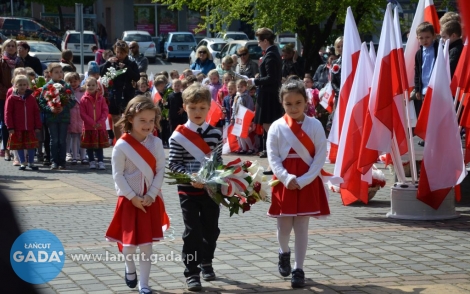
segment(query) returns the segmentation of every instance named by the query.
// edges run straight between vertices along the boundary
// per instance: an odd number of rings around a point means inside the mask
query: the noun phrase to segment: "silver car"
[[[198,43],[196,47],[193,48],[193,50],[190,55],[189,59],[189,63],[190,65],[195,62],[197,58],[197,53],[196,55],[197,49],[201,46],[206,46],[214,59],[215,55],[220,52],[227,42],[223,39],[219,38],[204,38]]]
[[[132,31],[124,31],[122,35],[121,40],[126,41],[127,45],[128,44],[133,41],[137,42],[139,46],[139,52],[149,59],[150,62],[155,62],[157,57],[157,53],[156,46],[152,39],[152,36],[146,31],[130,30]]]
[[[43,41],[39,41],[27,40],[26,41],[30,47],[29,55],[32,56],[37,57],[41,62],[54,61],[60,61],[62,52],[53,44],[48,42]],[[19,42],[21,41],[16,41]]]

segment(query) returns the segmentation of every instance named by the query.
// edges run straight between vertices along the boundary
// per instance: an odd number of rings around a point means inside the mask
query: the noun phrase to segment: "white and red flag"
[[[409,87],[414,87],[414,76],[415,56],[420,47],[417,37],[416,30],[418,25],[426,21],[432,24],[434,28],[434,31],[438,34],[440,31],[440,25],[439,20],[435,6],[433,0],[419,0],[416,10],[415,14],[409,34],[408,39],[405,50],[405,58],[406,70],[408,78],[408,83]]]
[[[341,197],[344,205],[348,205],[359,200],[367,204],[368,202],[368,187],[372,180],[371,168],[364,176],[357,168],[357,164],[359,156],[363,131],[365,115],[368,106],[370,89],[374,67],[370,57],[367,51],[367,44],[363,43],[361,49],[357,69],[346,110],[338,149],[338,153],[334,171],[334,175],[343,179],[340,188]]]
[[[380,40],[371,88],[369,103],[364,126],[364,135],[362,138],[361,152],[358,167],[361,168],[363,173],[367,172],[377,160],[379,152],[391,152],[392,146],[395,150],[395,159],[406,153],[408,150],[404,119],[402,96],[403,91],[401,83],[399,65],[396,42],[392,19],[391,4],[388,4],[385,14],[381,34],[382,38]],[[397,168],[401,163],[395,161]]]
[[[206,117],[206,122],[210,124],[212,126],[216,126],[216,125],[219,121],[223,117],[222,106],[215,101],[211,100],[211,105],[208,113]]]
[[[342,129],[346,109],[352,86],[361,48],[361,41],[351,8],[348,6],[345,24],[343,44],[343,49],[341,57],[341,81],[339,97],[333,120],[332,127],[328,139],[331,143],[330,152],[328,158],[333,164],[336,160],[336,155]]]
[[[161,99],[162,101],[162,98],[160,94],[156,88],[157,87],[153,87],[151,94],[152,99],[154,104],[158,104]]]
[[[451,79],[451,90],[454,97],[460,101],[463,93],[462,89],[465,88],[466,83],[465,78],[466,80],[467,71],[470,65],[470,57],[469,59],[470,54],[467,54],[468,46],[468,39],[467,39],[464,46],[453,76]],[[457,93],[457,88],[460,88],[459,93]]]
[[[452,95],[450,87],[446,86],[450,84],[450,80],[446,70],[446,63],[443,52],[442,46],[439,46],[438,53],[425,97],[415,130],[415,134],[425,141],[423,157],[418,188],[417,198],[433,208],[438,209],[444,199],[452,188],[462,182],[466,174],[461,145],[461,140],[455,111],[453,106]]]
[[[238,111],[235,117],[234,118],[234,123],[232,131],[232,134],[238,137],[245,138],[249,137],[249,129],[255,114],[254,112],[247,108],[242,105],[238,105]]]
[[[372,63],[373,66],[375,66],[376,61],[377,57],[375,49],[374,44],[371,40],[370,42],[369,47],[369,53],[370,59]]]

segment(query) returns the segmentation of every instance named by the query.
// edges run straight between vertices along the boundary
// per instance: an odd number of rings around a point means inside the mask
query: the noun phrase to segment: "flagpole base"
[[[391,210],[385,215],[390,218],[412,220],[441,220],[458,218],[460,215],[455,209],[455,196],[454,189],[451,190],[438,209],[436,210],[416,198],[417,196],[417,185],[405,185],[396,185],[391,188]]]

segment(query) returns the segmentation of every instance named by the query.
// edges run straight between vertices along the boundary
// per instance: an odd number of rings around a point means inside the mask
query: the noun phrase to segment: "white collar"
[[[194,132],[197,132],[198,127],[203,129],[203,132],[205,132],[209,125],[207,122],[205,122],[200,126],[194,123],[189,120],[188,120],[185,125],[188,128]]]

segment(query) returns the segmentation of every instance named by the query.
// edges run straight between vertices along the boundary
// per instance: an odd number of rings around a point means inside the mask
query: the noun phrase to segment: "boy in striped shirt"
[[[193,183],[189,185],[177,185],[185,228],[183,235],[183,261],[186,267],[184,272],[188,291],[200,291],[202,288],[200,280],[200,272],[205,281],[210,281],[216,278],[212,265],[212,261],[216,247],[216,242],[220,232],[218,227],[219,207],[211,198],[200,183]],[[197,83],[188,87],[183,93],[183,107],[188,116],[188,121],[183,125],[178,126],[170,138],[169,168],[174,172],[192,174],[198,172],[204,159],[218,146],[222,143],[222,135],[220,131],[206,123],[206,117],[209,111],[211,103],[211,96],[208,88]],[[221,148],[217,148],[218,158],[221,163]]]

